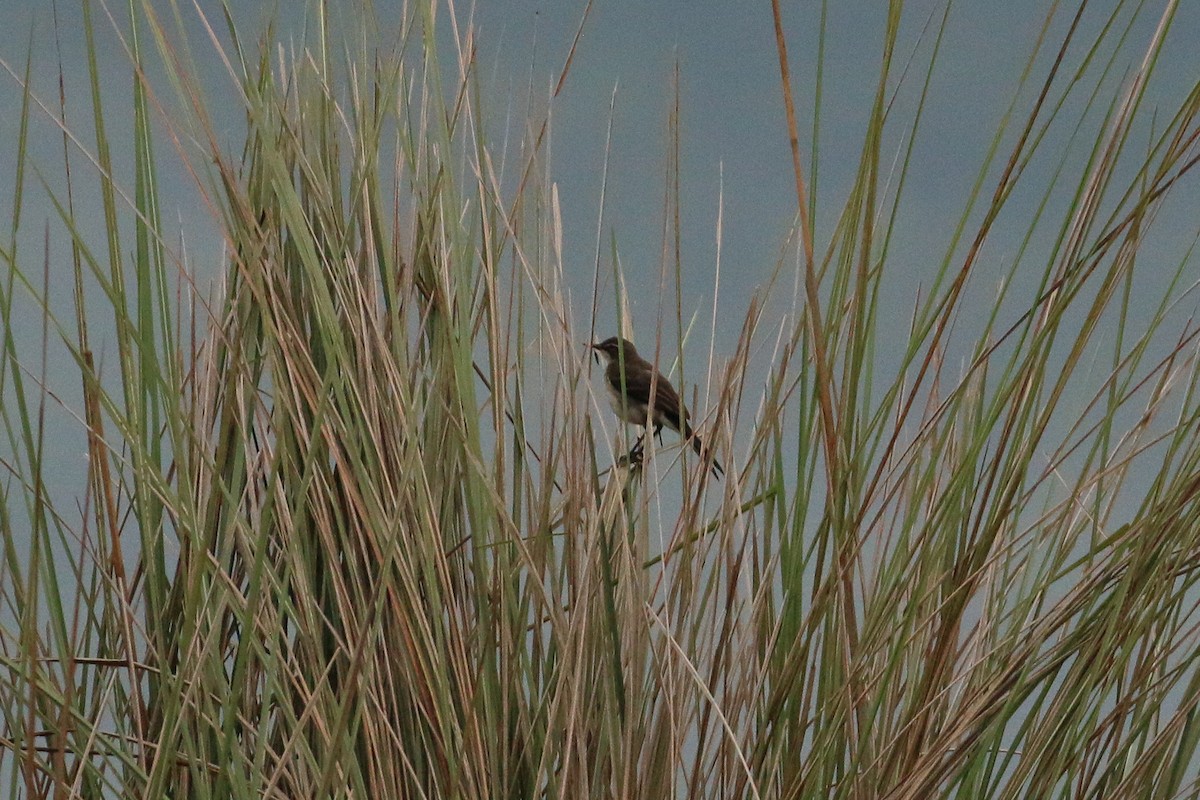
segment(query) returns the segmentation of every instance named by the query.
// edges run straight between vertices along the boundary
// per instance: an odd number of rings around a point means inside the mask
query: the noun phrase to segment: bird
[[[614,336],[588,347],[604,356],[607,364],[605,376],[611,404],[616,414],[624,421],[645,428],[629,455],[640,456],[646,434],[652,425],[656,436],[661,443],[661,430],[665,425],[683,436],[702,459],[710,459],[710,454],[689,424],[687,411],[682,405],[678,393],[669,381],[638,353],[634,345],[621,337]],[[713,473],[718,477],[725,472],[714,456],[712,462]],[[651,415],[649,407],[652,384],[654,388],[654,409]]]

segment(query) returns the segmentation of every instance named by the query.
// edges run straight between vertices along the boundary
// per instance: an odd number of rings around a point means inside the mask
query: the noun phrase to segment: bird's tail
[[[689,439],[696,454],[703,460],[711,460],[712,470],[715,476],[719,478],[725,472],[720,463],[708,450],[703,444],[699,436],[694,431],[686,421],[684,424],[684,432],[685,438]]]

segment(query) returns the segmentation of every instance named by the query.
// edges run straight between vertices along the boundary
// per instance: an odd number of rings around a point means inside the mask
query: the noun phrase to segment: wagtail
[[[687,412],[683,407],[678,394],[670,382],[639,354],[632,343],[620,337],[611,337],[590,347],[605,356],[607,364],[605,375],[613,409],[621,419],[628,423],[641,426],[645,429],[631,452],[631,456],[640,455],[646,434],[652,424],[655,436],[661,441],[661,429],[665,426],[683,435],[702,459],[711,457],[689,424]],[[720,463],[713,457],[712,466],[715,476],[724,473]],[[652,382],[654,386],[654,412],[650,415],[649,407]]]

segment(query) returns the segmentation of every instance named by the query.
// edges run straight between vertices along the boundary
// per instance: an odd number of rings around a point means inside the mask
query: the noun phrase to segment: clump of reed
[[[84,3],[91,88],[86,124],[30,89],[23,93],[12,235],[3,248],[3,572],[0,576],[0,779],[11,797],[1170,797],[1196,794],[1200,477],[1192,253],[1148,265],[1159,216],[1193,178],[1200,87],[1157,114],[1150,138],[1134,142],[1174,4],[1123,81],[1111,80],[1129,46],[1125,23],[1146,10],[1122,3],[1092,41],[1041,41],[951,241],[930,252],[935,279],[903,298],[912,320],[902,335],[879,321],[898,284],[889,244],[903,215],[907,175],[920,120],[892,117],[896,80],[931,84],[946,18],[934,17],[912,63],[894,63],[901,11],[893,3],[856,180],[833,214],[819,214],[808,181],[821,149],[800,150],[801,130],[819,109],[795,109],[789,69],[777,87],[793,141],[797,218],[787,256],[748,309],[721,310],[727,338],[679,383],[708,390],[692,409],[728,469],[722,483],[668,440],[639,471],[617,461],[623,446],[597,398],[563,269],[544,118],[509,152],[495,150],[475,63],[475,34],[452,7],[407,6],[396,38],[318,4],[306,39],[286,49],[267,32],[254,44],[233,20],[203,17],[211,42],[182,40],[184,10],[134,3],[120,38],[133,69],[131,107],[112,108],[90,3]],[[35,174],[26,137],[40,115],[61,123],[64,182],[44,181],[68,244],[31,251],[21,210]],[[191,259],[161,205],[165,170],[188,169],[207,217],[187,239],[215,227],[224,255],[216,271]],[[1001,283],[982,255],[1000,219],[1026,234]],[[682,310],[656,328],[655,353],[667,364],[690,328]],[[206,84],[192,53],[215,49],[230,86]],[[49,455],[64,437],[88,456],[77,478]],[[1063,155],[1044,153],[1049,131],[1079,126]],[[79,388],[77,397],[55,392],[54,352]],[[1149,299],[1137,277],[1147,268],[1171,275]],[[968,290],[999,283],[1000,301],[982,309]],[[765,299],[796,284],[796,301],[780,315]],[[102,216],[105,236],[89,238],[86,223]],[[230,147],[229,104],[242,118]],[[781,64],[788,42],[775,6]],[[679,291],[679,260],[663,272]],[[123,116],[130,136],[108,138]]]

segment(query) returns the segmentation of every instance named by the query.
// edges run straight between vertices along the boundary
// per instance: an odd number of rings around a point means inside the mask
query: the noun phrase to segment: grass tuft
[[[1145,26],[1143,4],[1119,3],[1101,25],[1078,10],[1049,14],[944,250],[927,253],[934,279],[914,289],[897,250],[951,16],[929,14],[909,53],[901,4],[890,3],[858,165],[843,197],[821,185],[827,9],[821,8],[810,146],[803,143],[783,4],[772,4],[798,220],[774,275],[743,310],[684,308],[679,67],[664,182],[663,265],[653,352],[680,387],[705,387],[684,399],[729,472],[718,484],[684,448],[648,443],[645,464],[628,464],[581,346],[596,329],[633,330],[615,232],[605,256],[602,183],[588,332],[578,327],[563,264],[560,200],[550,175],[550,117],[530,115],[521,142],[498,148],[473,25],[454,4],[406,4],[398,31],[383,32],[368,3],[351,13],[317,2],[296,39],[246,26],[233,12],[132,2],[127,20],[84,1],[86,112],[34,92],[31,63],[4,67],[21,91],[11,221],[0,284],[0,530],[0,780],[11,797],[516,797],[1197,797],[1200,683],[1200,432],[1193,252],[1165,265],[1157,238],[1200,162],[1200,83],[1170,108],[1147,109],[1176,5]],[[221,252],[214,272],[177,239],[163,199],[182,173],[209,214],[182,226],[196,253]],[[45,227],[39,254],[29,244],[31,174],[55,211],[54,230],[71,249],[68,275]],[[706,315],[713,328],[703,369],[673,359]],[[62,138],[61,163],[38,163],[29,132],[45,122]],[[587,4],[551,94],[564,91],[592,8]],[[110,58],[133,69],[127,103],[110,94]],[[887,312],[900,284],[912,316],[900,335]],[[610,267],[617,318],[597,320]],[[73,471],[53,455],[65,440],[87,459]],[[790,281],[799,289],[790,308],[771,302]],[[987,249],[997,239],[1018,243],[1009,257]]]

